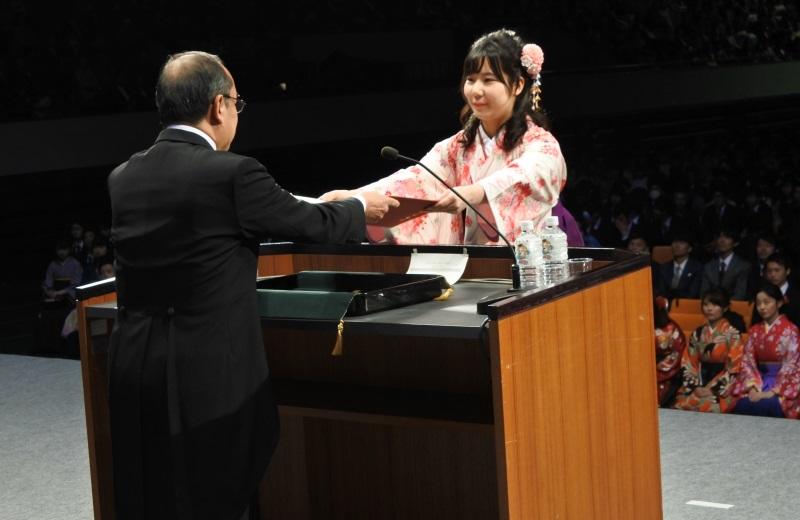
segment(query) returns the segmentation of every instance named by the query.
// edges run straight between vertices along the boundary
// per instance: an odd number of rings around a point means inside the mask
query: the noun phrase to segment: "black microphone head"
[[[399,154],[398,150],[392,147],[384,146],[381,150],[380,154],[383,159],[394,160],[398,158]]]

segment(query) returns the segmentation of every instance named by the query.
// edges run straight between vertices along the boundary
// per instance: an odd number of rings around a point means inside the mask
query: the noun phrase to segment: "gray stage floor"
[[[664,520],[797,520],[800,516],[800,421],[703,414],[663,410],[660,416]],[[69,360],[0,355],[0,513],[1,520],[90,520],[93,515],[79,362]],[[734,506],[727,510],[686,504],[693,500]]]

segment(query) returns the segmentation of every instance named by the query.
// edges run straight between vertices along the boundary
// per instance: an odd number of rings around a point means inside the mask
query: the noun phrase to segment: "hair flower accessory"
[[[520,60],[522,65],[526,70],[528,74],[532,79],[536,80],[540,74],[544,59],[544,54],[542,48],[536,44],[530,43],[523,46]]]

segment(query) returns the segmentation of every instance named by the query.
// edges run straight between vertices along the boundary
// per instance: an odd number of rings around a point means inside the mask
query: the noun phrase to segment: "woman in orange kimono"
[[[790,321],[780,312],[784,299],[780,288],[770,283],[764,283],[756,294],[756,308],[763,321],[754,325],[749,329],[748,340],[745,346],[741,372],[733,388],[733,394],[740,397],[734,413],[741,414],[791,418],[796,419],[800,416],[800,333],[797,326]]]
[[[657,297],[654,301],[655,343],[656,351],[658,400],[660,407],[669,407],[674,399],[677,390],[681,383],[680,371],[682,355],[686,347],[686,339],[679,325],[669,318],[667,311],[668,303],[665,297]]]
[[[702,297],[702,311],[706,319],[706,323],[697,328],[693,333],[681,361],[682,384],[673,408],[694,411],[725,413],[731,411],[738,400],[730,391],[740,367],[742,352],[740,333],[725,317],[730,305],[729,294],[722,288],[711,288]]]

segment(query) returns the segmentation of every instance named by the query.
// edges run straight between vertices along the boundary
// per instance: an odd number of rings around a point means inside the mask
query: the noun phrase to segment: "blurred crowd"
[[[449,87],[458,73],[455,56],[479,32],[503,26],[514,28],[548,45],[550,71],[635,65],[701,66],[793,60],[800,56],[800,21],[795,3],[772,0],[667,0],[596,2],[498,1],[489,9],[476,3],[439,0],[382,4],[368,0],[297,1],[288,6],[246,2],[224,7],[204,0],[190,4],[134,1],[101,3],[66,2],[51,4],[10,0],[0,20],[0,31],[10,52],[0,54],[0,86],[13,102],[0,105],[0,121],[66,117],[153,109],[153,79],[166,54],[197,47],[222,55],[248,86],[248,98],[253,101],[289,96],[322,96],[343,91],[392,90],[436,85]],[[370,35],[394,34],[401,36],[383,45],[392,46],[381,59],[347,51],[341,35],[360,35],[358,47],[370,47]],[[450,41],[455,55],[437,59],[439,37],[431,39],[430,52],[422,52],[408,41],[437,31]],[[338,35],[327,45],[315,45],[311,59],[298,50],[315,35]],[[330,74],[333,69],[342,73],[343,78]]]

